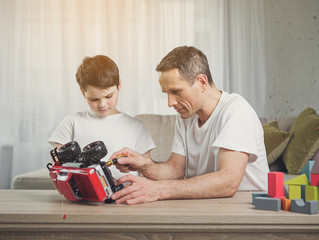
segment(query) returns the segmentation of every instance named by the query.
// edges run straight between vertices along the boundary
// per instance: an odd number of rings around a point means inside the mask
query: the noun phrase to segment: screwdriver
[[[120,155],[118,156],[113,159],[106,162],[106,165],[109,167],[113,165],[114,164],[116,164],[118,159],[122,157],[128,157],[125,155]]]

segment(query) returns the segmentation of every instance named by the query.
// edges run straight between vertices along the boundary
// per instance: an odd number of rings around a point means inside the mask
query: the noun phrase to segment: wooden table
[[[270,211],[255,210],[251,202],[251,193],[243,193],[239,192],[232,198],[228,198],[197,200],[170,200],[130,206],[126,205],[77,203],[67,201],[54,190],[0,190],[0,239],[128,239],[152,239],[156,240],[165,239],[205,239],[252,239],[265,238],[274,239],[281,237],[280,239],[318,239],[319,229],[319,214],[309,215],[283,211],[276,212]],[[62,218],[65,213],[66,218]]]

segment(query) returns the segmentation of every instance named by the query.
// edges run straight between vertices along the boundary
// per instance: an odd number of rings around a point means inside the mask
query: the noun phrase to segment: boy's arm
[[[54,148],[59,148],[64,144],[56,143],[55,141],[54,146]]]
[[[169,180],[153,181],[145,178],[132,176],[127,175],[119,179],[119,183],[127,182],[131,182],[131,184],[120,191],[115,193],[112,197],[118,203],[126,202],[128,204],[134,204],[159,200],[160,199],[173,199],[196,198],[230,197],[235,194],[242,180],[248,160],[249,156],[247,153],[233,151],[225,149],[220,149],[218,158],[219,164],[218,171],[202,175],[187,179],[175,180]]]

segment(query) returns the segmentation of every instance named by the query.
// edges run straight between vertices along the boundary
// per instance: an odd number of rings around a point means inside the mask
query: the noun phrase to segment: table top
[[[136,205],[118,205],[114,204],[73,202],[68,201],[55,190],[0,190],[0,232],[6,229],[23,228],[29,228],[33,226],[37,228],[52,229],[71,227],[78,229],[82,227],[97,229],[107,229],[107,231],[114,231],[126,229],[140,229],[152,231],[152,229],[158,229],[175,231],[183,229],[183,231],[205,231],[211,229],[216,229],[228,231],[236,230],[236,231],[268,229],[273,230],[285,229],[291,231],[301,231],[319,232],[319,214],[310,215],[284,211],[270,211],[256,210],[251,203],[252,197],[250,192],[239,192],[232,198],[201,199],[193,200],[168,200]]]

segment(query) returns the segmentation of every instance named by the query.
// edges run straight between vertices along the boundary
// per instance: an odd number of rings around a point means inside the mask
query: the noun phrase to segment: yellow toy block
[[[289,185],[289,198],[290,200],[295,199],[301,199],[301,186],[295,185]]]
[[[285,182],[283,183],[286,185],[309,185],[309,182],[307,177],[306,174],[301,174],[303,175],[299,175],[299,176]]]
[[[305,195],[305,200],[308,201],[314,200],[319,201],[319,187],[317,186],[306,186]]]

